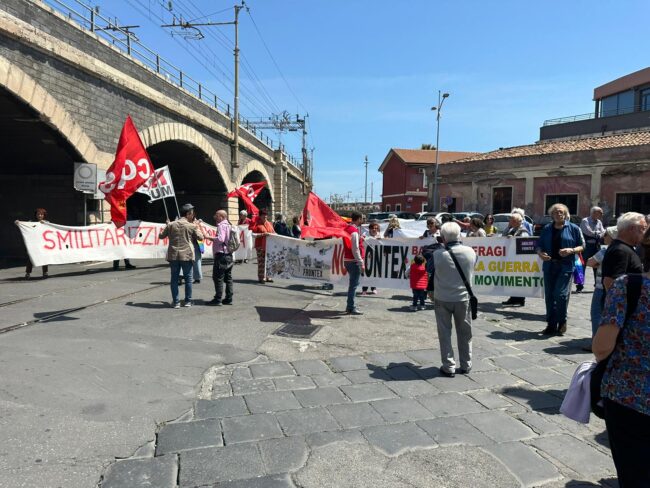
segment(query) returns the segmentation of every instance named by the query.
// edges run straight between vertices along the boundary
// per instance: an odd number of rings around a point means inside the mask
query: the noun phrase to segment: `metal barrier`
[[[115,24],[111,19],[104,17],[93,8],[78,0],[67,0],[76,4],[76,8],[72,7],[62,0],[41,0],[47,5],[65,15],[70,21],[74,22],[82,28],[109,42],[121,51],[141,63],[147,68],[162,76],[169,83],[184,90],[206,105],[232,120],[230,104],[222,100],[213,92],[179,68],[134,38],[132,33]],[[240,116],[240,130],[245,130],[271,149],[276,149],[284,152],[284,146],[278,143],[250,125],[246,119]],[[291,155],[285,153],[287,160],[298,169],[302,169],[302,164]],[[98,26],[98,21],[106,24]]]

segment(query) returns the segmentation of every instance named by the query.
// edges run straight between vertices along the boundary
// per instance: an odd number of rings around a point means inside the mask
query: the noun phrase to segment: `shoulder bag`
[[[453,252],[448,247],[447,251],[448,251],[463,282],[470,296],[471,315],[474,321],[477,317],[478,301],[473,292],[470,285],[467,280]]]

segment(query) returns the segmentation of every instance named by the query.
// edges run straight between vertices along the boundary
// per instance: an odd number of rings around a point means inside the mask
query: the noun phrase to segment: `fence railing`
[[[597,115],[593,112],[589,113],[553,119],[551,119],[544,121],[543,126],[547,126],[560,124],[593,119],[598,118],[602,118],[632,113],[640,110],[640,106],[633,106],[635,107],[620,108],[606,111],[602,111]]]
[[[157,53],[140,42],[129,30],[122,27],[112,20],[103,16],[94,8],[78,0],[42,0],[43,3],[64,14],[70,21],[74,22],[83,29],[91,32],[110,43],[128,56],[138,61],[152,71],[160,75],[169,83],[184,90],[192,96],[222,115],[230,118],[232,127],[233,116],[230,104],[219,98],[217,94]],[[240,115],[240,128],[247,131],[271,149],[285,151],[284,146],[270,138],[260,130],[255,128],[248,120]],[[285,153],[288,161],[294,166],[301,169],[302,165],[294,156]]]

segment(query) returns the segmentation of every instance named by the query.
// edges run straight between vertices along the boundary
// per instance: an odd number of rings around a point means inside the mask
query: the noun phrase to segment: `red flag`
[[[105,195],[105,199],[111,206],[111,218],[117,227],[123,226],[127,220],[126,207],[126,200],[143,184],[147,181],[153,172],[153,166],[131,118],[128,115],[121,132],[114,161],[106,173],[106,181],[99,184],[99,188]]]
[[[300,225],[302,238],[310,237],[315,238],[319,238],[342,237],[347,243],[349,240],[349,235],[345,230],[348,224],[333,210],[322,200],[314,193],[310,192],[301,215]]]
[[[266,181],[255,183],[246,183],[227,194],[227,198],[238,197],[242,199],[249,215],[252,217],[258,215],[259,211],[257,207],[253,203],[255,199],[266,185]]]

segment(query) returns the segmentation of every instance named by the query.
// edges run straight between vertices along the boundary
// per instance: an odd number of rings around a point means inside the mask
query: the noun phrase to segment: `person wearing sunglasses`
[[[493,236],[497,234],[498,234],[498,230],[494,225],[494,217],[492,214],[488,214],[485,219],[484,228],[483,228],[485,231],[487,236]]]

